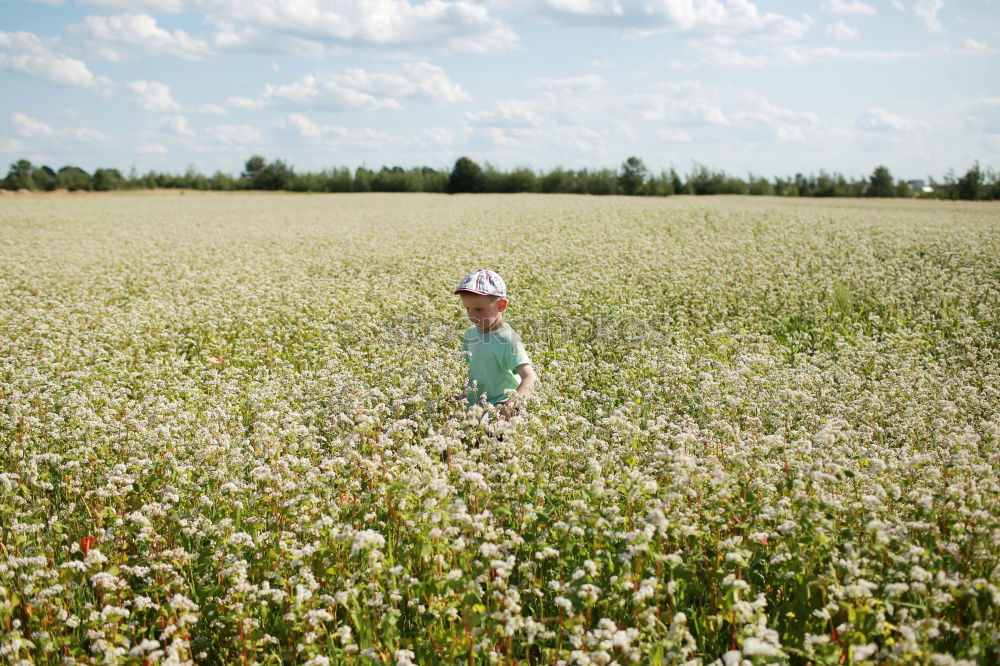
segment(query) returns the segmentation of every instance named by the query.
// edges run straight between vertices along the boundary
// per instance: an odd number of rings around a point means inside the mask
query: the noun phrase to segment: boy
[[[453,293],[460,296],[469,318],[475,324],[465,332],[462,343],[462,351],[468,361],[469,375],[465,393],[455,399],[465,398],[468,404],[474,404],[484,397],[489,403],[499,406],[502,417],[509,418],[519,411],[521,400],[530,394],[537,379],[529,357],[518,335],[502,318],[508,303],[505,282],[496,272],[480,268],[466,276]]]

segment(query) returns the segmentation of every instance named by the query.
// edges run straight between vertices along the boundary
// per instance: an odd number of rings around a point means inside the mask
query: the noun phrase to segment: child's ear
[[[509,301],[505,298],[500,298],[498,302],[498,312],[504,312],[507,306],[508,302]]]

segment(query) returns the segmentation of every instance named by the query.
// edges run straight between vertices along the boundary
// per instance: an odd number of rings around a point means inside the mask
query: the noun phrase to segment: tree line
[[[98,191],[175,188],[223,191],[254,190],[305,192],[407,192],[458,193],[512,193],[519,192],[649,196],[734,194],[819,197],[907,197],[978,200],[1000,200],[1000,172],[975,164],[959,177],[951,171],[941,180],[896,181],[887,167],[880,165],[868,176],[855,179],[822,170],[817,174],[767,178],[750,174],[743,178],[697,164],[682,178],[674,168],[653,174],[637,156],[628,157],[617,169],[565,169],[558,167],[543,173],[523,167],[505,171],[487,163],[483,167],[468,157],[459,157],[451,169],[383,167],[377,171],[363,166],[354,169],[335,167],[315,172],[299,172],[280,159],[270,161],[257,154],[246,160],[243,172],[236,176],[219,171],[207,176],[192,167],[180,174],[151,171],[141,175],[133,169],[127,176],[114,168],[98,168],[92,174],[77,166],[64,166],[57,171],[47,166],[36,166],[24,158],[12,164],[0,187],[9,190],[54,191]]]

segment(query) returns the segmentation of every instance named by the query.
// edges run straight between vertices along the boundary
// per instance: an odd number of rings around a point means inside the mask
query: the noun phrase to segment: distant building
[[[910,187],[911,191],[918,192],[927,193],[934,192],[933,187],[927,185],[924,180],[920,179],[916,179],[912,180],[908,180],[906,184]]]

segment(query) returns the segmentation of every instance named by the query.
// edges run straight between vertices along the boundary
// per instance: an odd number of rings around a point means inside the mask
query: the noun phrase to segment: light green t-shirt
[[[477,402],[484,392],[489,403],[497,404],[507,399],[506,389],[514,390],[520,385],[520,377],[515,369],[522,364],[531,362],[518,334],[506,323],[498,329],[487,333],[481,333],[475,326],[471,326],[464,334],[461,350],[468,363],[469,373],[467,388],[467,400],[470,404]],[[474,381],[477,390],[472,389]]]

